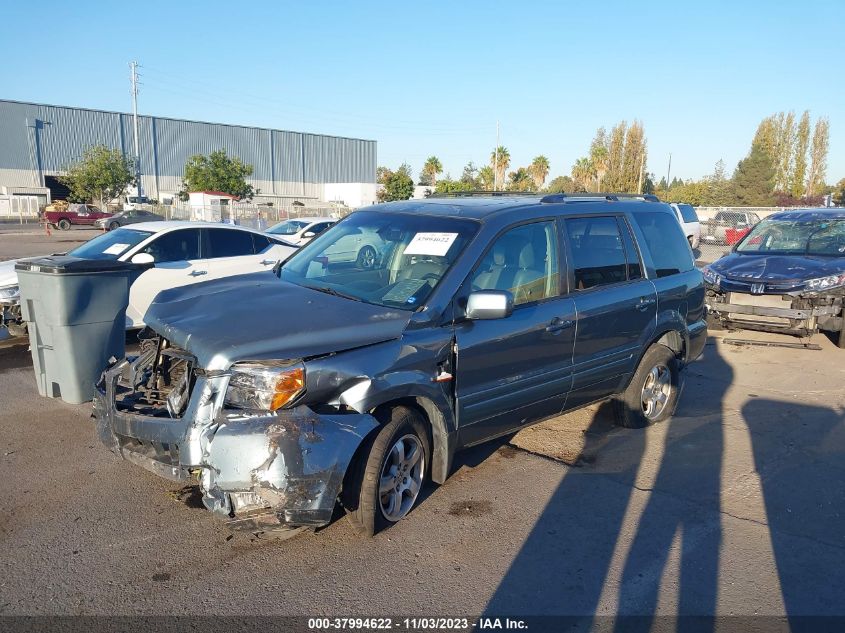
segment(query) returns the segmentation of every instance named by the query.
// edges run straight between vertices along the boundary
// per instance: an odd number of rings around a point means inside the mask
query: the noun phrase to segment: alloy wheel
[[[420,440],[416,435],[408,434],[398,439],[386,456],[382,466],[379,481],[379,499],[381,512],[388,521],[395,522],[406,516],[415,503],[421,489],[425,467],[424,449]]]
[[[652,420],[659,417],[669,402],[672,387],[671,372],[669,368],[662,363],[653,367],[649,372],[643,384],[641,400],[643,413],[647,419]]]

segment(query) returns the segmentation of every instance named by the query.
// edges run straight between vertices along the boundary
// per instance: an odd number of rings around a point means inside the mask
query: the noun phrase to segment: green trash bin
[[[139,266],[128,262],[85,259],[69,256],[52,256],[21,261],[16,264],[21,296],[22,319],[27,322],[32,356],[39,395],[62,399],[66,402],[76,404],[92,400],[97,380],[111,357],[122,358],[125,354],[125,312],[128,302],[130,285],[139,270]]]

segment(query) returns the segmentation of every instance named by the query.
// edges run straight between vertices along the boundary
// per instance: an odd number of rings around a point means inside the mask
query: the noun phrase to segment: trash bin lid
[[[111,260],[96,260],[64,255],[28,259],[17,262],[14,268],[18,271],[40,272],[46,274],[66,275],[71,274],[89,274],[133,271],[145,266],[123,261]]]

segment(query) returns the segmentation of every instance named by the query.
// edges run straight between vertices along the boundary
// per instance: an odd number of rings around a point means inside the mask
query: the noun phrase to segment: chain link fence
[[[694,250],[697,263],[702,264],[712,263],[730,252],[735,244],[741,240],[759,220],[775,213],[786,209],[777,207],[700,207],[695,210],[699,218],[701,229],[699,245]]]

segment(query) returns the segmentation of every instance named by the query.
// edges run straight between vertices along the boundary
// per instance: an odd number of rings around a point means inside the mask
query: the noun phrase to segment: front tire
[[[347,508],[349,520],[356,532],[362,535],[371,536],[396,523],[408,515],[416,503],[427,477],[430,458],[430,443],[425,423],[419,413],[407,407],[399,406],[391,409],[379,418],[384,423],[377,431],[369,446],[360,452],[357,463],[347,478],[344,504]]]
[[[371,269],[376,265],[377,255],[375,249],[371,246],[364,246],[359,252],[356,260],[356,264],[358,268],[367,270]]]
[[[679,373],[678,360],[670,349],[660,344],[654,344],[646,351],[626,390],[614,398],[614,413],[617,424],[627,428],[642,428],[669,418],[674,412],[679,394]]]
[[[111,222],[108,227],[108,230],[111,231],[116,229],[120,227],[120,224],[117,222]]]

